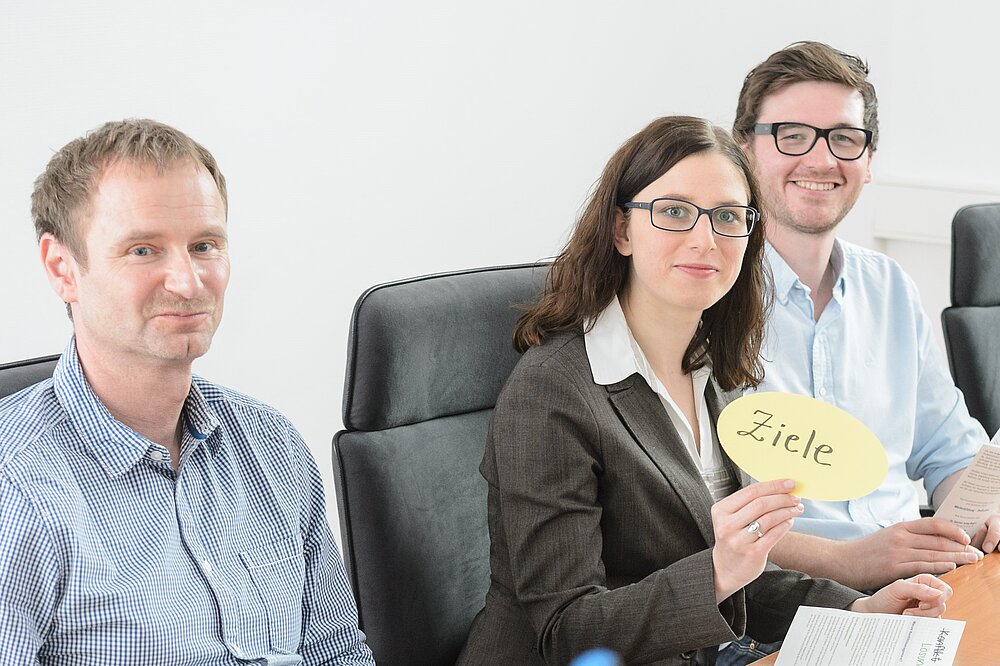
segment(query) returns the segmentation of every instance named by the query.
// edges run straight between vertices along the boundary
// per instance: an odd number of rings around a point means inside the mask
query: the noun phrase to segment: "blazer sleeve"
[[[745,602],[742,590],[719,606],[715,600],[711,549],[686,556],[632,584],[609,590],[602,558],[601,491],[603,435],[607,435],[596,412],[603,408],[585,397],[578,379],[559,368],[521,363],[508,383],[495,409],[482,471],[492,486],[496,546],[505,548],[516,598],[525,611],[537,635],[539,650],[548,663],[566,663],[572,656],[589,647],[602,644],[619,652],[627,663],[644,663],[738,638],[745,626]],[[606,404],[604,418],[614,418]]]
[[[864,594],[829,579],[813,578],[800,572],[782,569],[769,563],[765,571],[745,588],[748,619],[747,634],[762,642],[773,642],[784,638],[799,606],[803,605],[845,609]]]

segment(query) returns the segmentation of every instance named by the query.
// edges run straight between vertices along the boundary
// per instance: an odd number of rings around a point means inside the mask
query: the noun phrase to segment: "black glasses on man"
[[[853,127],[818,128],[807,124],[794,122],[778,122],[774,123],[759,123],[754,126],[754,134],[759,135],[772,135],[777,149],[780,153],[791,156],[800,156],[810,152],[820,137],[824,138],[832,155],[838,159],[850,162],[861,157],[871,142],[873,134],[871,130]]]

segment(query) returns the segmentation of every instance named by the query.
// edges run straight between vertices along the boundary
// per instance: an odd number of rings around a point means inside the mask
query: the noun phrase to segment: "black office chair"
[[[483,606],[489,582],[489,548],[486,483],[479,473],[489,419],[499,392],[518,359],[510,341],[519,306],[535,301],[541,292],[548,265],[523,265],[479,269],[416,278],[372,287],[359,298],[352,317],[343,405],[344,430],[334,436],[334,464],[345,561],[359,610],[360,622],[379,666],[413,666],[454,664],[474,616]]]
[[[35,383],[51,377],[60,355],[52,355],[3,364],[0,364],[0,399],[12,394]]]
[[[942,312],[942,324],[950,369],[956,384],[963,392],[971,415],[980,421],[991,437],[1000,427],[1000,203],[965,206],[956,213],[952,226],[951,305]]]

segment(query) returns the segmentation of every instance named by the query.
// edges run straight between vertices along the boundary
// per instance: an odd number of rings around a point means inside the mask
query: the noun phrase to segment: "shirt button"
[[[820,395],[822,396],[826,396],[827,394],[827,390],[825,387],[821,387],[819,391]]]
[[[201,560],[200,564],[203,571],[206,575],[210,575],[212,572],[212,567],[211,563],[207,560]]]
[[[161,462],[164,458],[163,452],[157,449],[152,449],[150,452],[151,459],[157,462]]]

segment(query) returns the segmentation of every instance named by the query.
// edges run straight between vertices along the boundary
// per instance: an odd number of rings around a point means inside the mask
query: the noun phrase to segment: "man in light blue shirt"
[[[1000,516],[994,516],[980,533],[970,536],[944,520],[919,517],[917,493],[908,479],[921,479],[934,504],[939,504],[987,437],[981,426],[969,416],[964,400],[951,379],[912,281],[891,258],[835,238],[836,228],[871,178],[870,163],[878,139],[877,98],[863,61],[822,44],[801,42],[773,54],[747,76],[738,104],[733,134],[747,148],[762,188],[769,245],[767,251],[775,281],[775,300],[764,347],[765,381],[758,390],[806,394],[847,410],[871,428],[883,443],[889,460],[889,474],[879,490],[850,502],[805,502],[806,512],[772,552],[771,560],[782,566],[833,579],[864,591],[916,573],[943,573],[995,549],[1000,538]]]
[[[75,330],[51,379],[0,400],[0,653],[4,664],[281,665],[308,664],[369,665],[375,663],[358,626],[356,607],[326,519],[321,477],[305,443],[282,414],[252,399],[192,375],[192,361],[206,352],[221,318],[229,271],[226,183],[210,153],[178,130],[150,120],[111,122],[58,150],[36,182],[31,204],[44,267],[52,287],[68,307]]]

